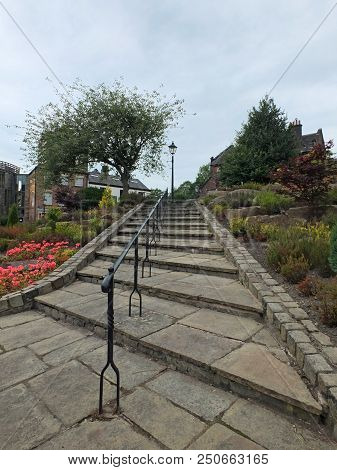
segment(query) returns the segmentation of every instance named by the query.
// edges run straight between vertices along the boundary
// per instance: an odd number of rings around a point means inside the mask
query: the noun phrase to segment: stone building
[[[97,169],[89,173],[88,182],[89,187],[103,188],[110,187],[112,195],[116,198],[117,202],[122,195],[123,191],[123,186],[120,178],[113,176],[107,176],[99,172]],[[137,179],[131,178],[129,182],[129,192],[135,192],[139,194],[146,195],[152,191],[144,185],[141,181]]]
[[[8,212],[10,206],[17,201],[17,176],[20,172],[20,168],[12,164],[0,160],[0,216],[7,216]]]
[[[227,153],[234,147],[231,145],[224,150],[215,157],[211,157],[210,162],[210,171],[211,173],[209,178],[200,190],[200,194],[203,195],[207,194],[209,191],[213,191],[218,189],[220,184],[219,175],[220,177],[220,168],[223,161]]]

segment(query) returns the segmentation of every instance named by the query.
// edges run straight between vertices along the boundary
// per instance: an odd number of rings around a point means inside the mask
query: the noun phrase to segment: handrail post
[[[149,263],[149,277],[151,277],[152,273],[152,264],[149,258],[149,244],[150,240],[149,227],[149,220],[147,220],[146,225],[145,244],[145,255],[144,259],[142,263],[142,278],[144,278],[144,271],[145,263]]]
[[[114,271],[112,271],[112,275],[108,292],[108,307],[107,311],[108,325],[108,343],[107,362],[101,372],[100,377],[99,409],[99,414],[101,414],[103,410],[103,398],[104,378],[104,374],[110,364],[116,375],[117,396],[116,405],[116,413],[119,409],[120,401],[120,377],[119,370],[114,362],[114,347],[113,343],[114,335]]]
[[[129,300],[129,317],[131,317],[132,297],[135,292],[138,294],[139,298],[139,315],[141,318],[142,314],[142,296],[140,291],[138,287],[138,273],[139,259],[138,240],[138,236],[135,241],[135,250],[134,271],[134,286],[133,290],[130,295]]]

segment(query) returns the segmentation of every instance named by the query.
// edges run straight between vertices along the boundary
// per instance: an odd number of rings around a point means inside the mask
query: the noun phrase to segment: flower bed
[[[19,290],[33,283],[37,280],[42,278],[58,266],[64,262],[76,252],[80,246],[79,243],[72,247],[69,246],[69,242],[65,241],[55,243],[44,241],[40,243],[33,242],[23,242],[16,247],[7,251],[5,256],[1,260],[3,265],[0,269],[0,296]],[[24,262],[16,266],[12,264],[22,260]]]

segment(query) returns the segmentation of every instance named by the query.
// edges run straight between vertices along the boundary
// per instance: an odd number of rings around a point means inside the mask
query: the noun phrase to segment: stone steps
[[[188,230],[169,230],[161,229],[160,231],[162,236],[166,238],[188,238],[211,239],[215,238],[213,234],[207,231],[203,230],[192,230],[194,231]],[[128,236],[131,237],[137,232],[137,228],[130,228],[126,227],[119,230],[118,235]],[[143,232],[145,235],[145,228]],[[151,229],[150,232],[151,235]]]
[[[117,344],[130,347],[169,364],[178,370],[183,371],[208,383],[267,404],[285,413],[301,417],[318,419],[323,411],[295,370],[288,364],[287,357],[278,342],[261,323],[251,318],[243,318],[207,309],[198,309],[193,306],[143,295],[143,317],[138,317],[138,303],[136,297],[132,301],[133,317],[128,317],[128,304],[130,291],[121,290],[116,287],[114,299],[115,315],[115,336]],[[102,294],[98,285],[76,281],[72,285],[39,297],[35,299],[35,308],[54,318],[84,327],[106,337],[107,322],[106,318],[107,296]]]
[[[196,274],[185,272],[172,271],[163,269],[152,268],[152,277],[147,277],[141,278],[141,270],[139,267],[139,276],[138,283],[140,288],[148,294],[156,297],[174,299],[184,303],[188,303],[200,307],[212,308],[223,312],[252,317],[259,319],[263,314],[263,310],[261,305],[249,291],[237,280],[223,277],[210,276],[203,274]],[[83,281],[93,283],[100,283],[108,271],[108,269],[111,265],[110,261],[95,260],[88,266],[78,271],[77,278]],[[115,282],[126,287],[133,286],[134,267],[130,265],[121,265],[115,277]],[[147,275],[148,269],[145,269],[145,276]]]
[[[185,253],[181,251],[167,251],[158,249],[156,257],[153,249],[150,255],[152,266],[159,268],[166,269],[218,276],[237,278],[238,269],[228,262],[224,256],[205,254],[199,254]],[[121,254],[121,248],[117,246],[108,246],[97,252],[97,259],[113,262]],[[134,251],[132,248],[126,258],[126,262],[133,263],[134,259]],[[145,248],[140,246],[139,254],[141,261],[145,256]]]
[[[223,254],[223,249],[216,243],[212,241],[207,240],[203,240],[200,244],[200,240],[188,239],[188,240],[168,238],[161,237],[161,241],[157,241],[157,247],[160,248],[174,250],[182,250],[187,252],[198,253]],[[115,236],[109,243],[113,245],[125,246],[129,241],[131,237],[121,236]],[[139,236],[139,246],[145,246],[145,236]]]

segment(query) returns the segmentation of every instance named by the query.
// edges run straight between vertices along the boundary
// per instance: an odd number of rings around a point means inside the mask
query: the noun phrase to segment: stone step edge
[[[191,239],[198,240],[196,239],[207,240],[214,239],[214,235],[211,233],[203,233],[201,234],[196,232],[188,234],[179,232],[179,231],[170,232],[166,232],[163,230],[161,230],[162,235],[166,238],[172,238]],[[130,239],[137,231],[126,230],[122,229],[122,230],[118,231],[117,236],[124,235],[130,235]],[[145,229],[144,232],[145,234]]]
[[[205,207],[200,205],[196,200],[195,204],[203,218],[215,235],[218,242],[224,249],[225,255],[239,270],[239,279],[263,305],[264,313],[268,322],[276,327],[288,350],[292,354],[303,374],[310,382],[320,397],[328,411],[327,421],[333,437],[337,440],[337,368],[324,353],[322,346],[316,338],[311,336],[319,331],[312,331],[308,314],[293,299],[285,290],[231,233],[217,221],[214,215]]]
[[[223,248],[196,247],[190,246],[182,246],[178,244],[173,244],[157,242],[158,249],[169,249],[181,251],[185,251],[189,253],[196,253],[217,254],[223,254]],[[113,238],[109,240],[109,245],[114,245],[125,246],[127,242]],[[145,240],[141,239],[140,238],[139,243],[140,246],[145,246]]]
[[[203,272],[209,275],[221,277],[227,277],[233,279],[237,279],[238,270],[235,267],[231,268],[225,268],[205,266],[196,266],[192,264],[184,263],[172,262],[168,262],[164,260],[158,260],[154,258],[151,258],[151,262],[152,266],[161,269],[170,269],[174,271],[186,271],[186,272],[199,274]],[[119,257],[117,255],[109,254],[102,252],[96,252],[97,258],[104,261],[112,261],[117,259]],[[131,265],[134,260],[134,256],[130,254],[126,256],[125,260]],[[141,262],[144,258],[140,256],[139,259]],[[148,267],[148,264],[145,265]]]
[[[279,395],[258,385],[248,381],[244,383],[238,378],[219,370],[215,367],[147,342],[146,337],[140,338],[134,337],[118,329],[118,324],[115,327],[115,344],[128,347],[135,351],[143,353],[168,364],[174,366],[176,370],[187,373],[192,376],[204,382],[225,390],[229,390],[245,398],[250,398],[267,405],[287,415],[298,417],[302,419],[313,418],[320,421],[323,417],[322,413],[316,409],[291,398]],[[34,308],[45,313],[46,315],[51,316],[54,320],[67,322],[76,326],[84,327],[105,339],[107,338],[107,325],[99,321],[88,318],[74,312],[69,311],[65,308],[57,307],[50,303],[39,300],[37,297],[34,301]]]
[[[247,314],[255,319],[261,321],[262,316],[262,312],[256,309],[238,305],[231,303],[232,302],[217,301],[213,299],[202,298],[195,296],[191,296],[176,292],[169,291],[164,289],[151,286],[141,285],[141,278],[139,278],[138,285],[142,292],[143,292],[150,296],[170,300],[174,300],[184,304],[189,304],[201,308],[208,308],[222,312],[238,316],[243,316],[247,317]],[[104,276],[92,275],[78,271],[77,275],[77,279],[83,282],[87,282],[91,283],[100,284]],[[115,283],[127,287],[133,287],[133,282],[115,279]]]

